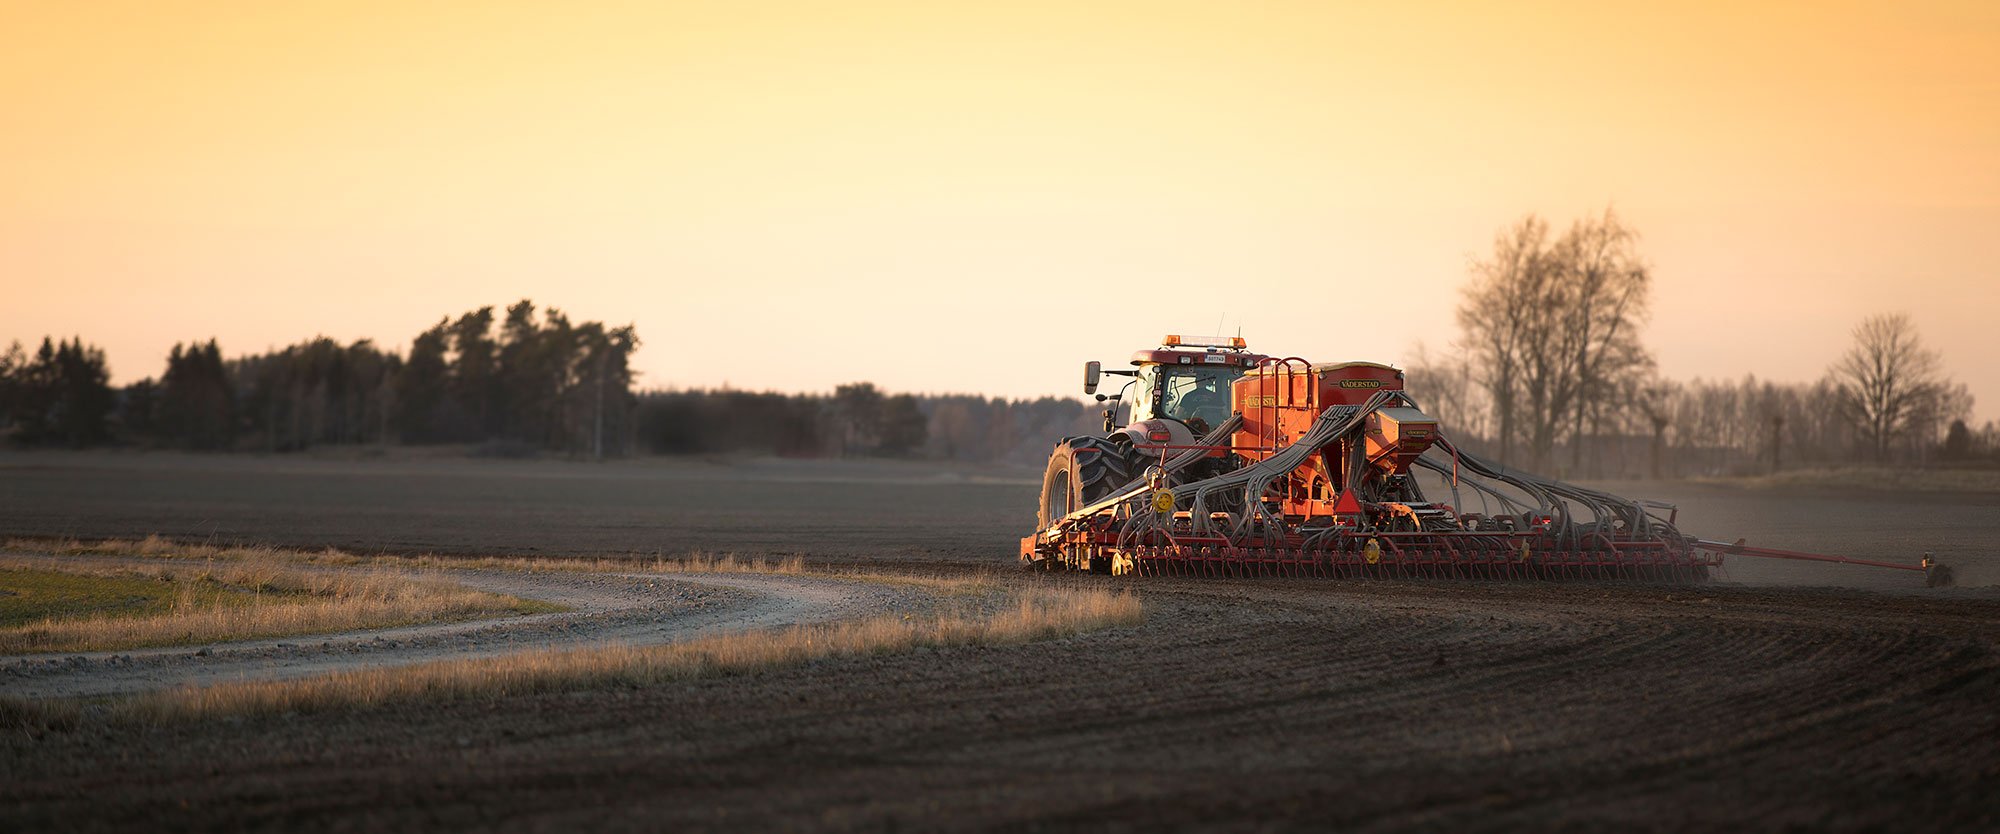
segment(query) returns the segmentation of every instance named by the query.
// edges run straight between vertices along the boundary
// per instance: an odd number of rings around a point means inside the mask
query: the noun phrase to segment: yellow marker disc
[[[1376,539],[1370,538],[1365,544],[1363,550],[1364,559],[1369,564],[1378,564],[1381,558],[1381,548],[1379,543]]]
[[[1159,489],[1154,492],[1152,498],[1154,508],[1157,512],[1166,513],[1172,512],[1174,508],[1174,495],[1172,491],[1167,489]]]

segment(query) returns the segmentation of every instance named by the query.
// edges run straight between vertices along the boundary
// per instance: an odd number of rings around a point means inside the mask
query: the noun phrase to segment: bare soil
[[[1994,830],[2000,822],[2000,594],[1991,588],[1925,589],[1916,574],[1738,560],[1726,581],[1696,586],[1076,577],[1004,572],[1001,582],[1129,586],[1148,606],[1145,624],[1036,643],[847,658],[668,686],[148,727],[28,728],[0,735],[0,829],[625,829],[1152,828]],[[804,554],[810,562],[967,573],[1006,565],[1031,516],[1033,485],[975,473],[901,465],[341,462],[105,455],[0,457],[0,534],[90,536],[186,535],[368,550],[531,553],[707,550]],[[1983,572],[2000,537],[2000,499],[1990,495],[1825,494],[1698,485],[1649,485],[1642,495],[1680,502],[1682,526],[1712,537],[1897,560],[1929,549]],[[673,579],[714,589],[709,575]]]
[[[302,457],[99,452],[0,452],[0,536],[143,537],[150,534],[221,544],[254,544],[396,553],[571,555],[682,553],[805,554],[826,559],[952,560],[990,564],[994,553],[1006,557],[1034,519],[1031,495],[1041,475],[964,471],[918,463],[750,460],[650,460],[589,463],[463,459],[328,460]]]

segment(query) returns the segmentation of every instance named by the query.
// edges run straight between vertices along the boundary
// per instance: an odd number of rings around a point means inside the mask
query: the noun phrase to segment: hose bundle
[[[1470,487],[1485,509],[1494,503],[1525,526],[1542,517],[1560,547],[1581,548],[1598,539],[1679,539],[1683,536],[1669,523],[1650,514],[1629,499],[1494,464],[1440,440],[1415,461],[1415,465],[1447,478],[1453,489],[1453,512],[1416,520],[1425,530],[1468,533],[1460,516],[1461,484]],[[1367,416],[1384,408],[1415,403],[1404,391],[1381,391],[1360,405],[1325,408],[1298,440],[1261,460],[1213,477],[1169,487],[1173,509],[1190,512],[1188,534],[1221,538],[1238,547],[1282,544],[1287,538],[1287,524],[1264,500],[1274,484],[1308,463],[1314,454],[1347,439],[1354,459],[1346,462],[1348,472],[1357,474],[1366,470],[1360,438]],[[1093,516],[1114,507],[1120,547],[1171,538],[1174,512],[1158,509],[1152,501],[1153,485],[1141,477],[1123,485],[1106,498],[1070,515],[1066,522]],[[1169,478],[1207,456],[1208,449],[1194,447],[1168,458],[1162,468]],[[1244,423],[1239,413],[1202,436],[1195,446],[1219,446]],[[1358,528],[1305,528],[1307,550],[1321,546],[1340,532],[1375,532],[1367,523]],[[1407,495],[1392,500],[1424,504],[1421,488],[1413,481],[1401,485]],[[1357,489],[1359,499],[1373,503],[1384,499]],[[1496,484],[1519,490],[1525,500],[1504,493]],[[1589,520],[1583,520],[1578,510],[1588,511]]]

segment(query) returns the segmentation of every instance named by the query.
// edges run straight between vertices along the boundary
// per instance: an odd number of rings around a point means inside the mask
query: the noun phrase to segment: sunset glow
[[[233,355],[323,335],[400,347],[443,315],[527,297],[586,319],[638,326],[640,386],[821,390],[864,378],[892,390],[1072,395],[1084,359],[1117,360],[1165,332],[1242,332],[1260,349],[1323,359],[1402,361],[1416,344],[1449,345],[1458,287],[1498,230],[1530,211],[1564,225],[1611,205],[1638,230],[1657,275],[1649,340],[1666,375],[1814,380],[1833,362],[1864,315],[1905,310],[1976,396],[1978,420],[2000,418],[2000,86],[2000,5],[1964,4],[1473,4],[1406,12],[1398,4],[1024,3],[577,4],[403,3],[5,4],[0,21],[0,342],[73,334],[106,347],[117,382],[158,375],[174,342],[214,337]]]

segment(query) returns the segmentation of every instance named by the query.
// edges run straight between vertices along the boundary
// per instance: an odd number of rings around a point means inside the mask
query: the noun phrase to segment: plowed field
[[[999,569],[999,582],[1130,586],[1148,609],[1145,623],[1042,642],[853,657],[658,687],[161,726],[13,732],[0,743],[0,830],[189,828],[324,830],[474,826],[507,830],[825,828],[1615,829],[1993,830],[2000,821],[2000,595],[1989,587],[1927,590],[1915,574],[1783,564],[1736,564],[1725,581],[1696,586],[1047,576],[1011,570],[1012,546],[1030,517],[1032,486],[1018,480],[911,466],[363,462],[34,456],[0,459],[0,533],[93,536],[175,535],[361,549],[541,553],[723,549],[806,554],[808,562],[962,574]],[[1800,494],[1672,485],[1645,496],[1679,501],[1683,526],[1710,536],[1900,560],[1934,549],[1978,585],[2000,536],[2000,497]]]

